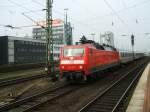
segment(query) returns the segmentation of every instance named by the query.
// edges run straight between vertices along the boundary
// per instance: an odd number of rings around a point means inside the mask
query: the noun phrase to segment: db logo
[[[73,60],[73,57],[70,57],[71,60]]]

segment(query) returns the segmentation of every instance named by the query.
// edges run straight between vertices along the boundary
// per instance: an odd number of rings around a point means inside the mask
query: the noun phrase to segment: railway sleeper
[[[118,101],[119,100],[119,96],[118,98],[106,98],[108,97],[102,99],[108,102],[114,101]]]
[[[90,109],[86,112],[108,112],[108,110],[106,108],[102,109],[97,108],[94,108]]]
[[[114,106],[114,104],[113,103],[109,103],[97,102],[96,105],[103,106],[101,105],[106,106]]]
[[[117,94],[114,95],[108,96],[106,97],[110,99],[114,99],[119,98],[117,97],[121,95],[120,94],[116,95]]]
[[[106,106],[102,105],[101,106],[99,105],[96,105],[92,106],[92,108],[96,108],[103,109],[112,109],[112,106],[104,105]],[[113,104],[113,106],[114,106],[114,105]]]

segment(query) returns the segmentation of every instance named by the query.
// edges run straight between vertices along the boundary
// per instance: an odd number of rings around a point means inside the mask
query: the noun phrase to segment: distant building
[[[73,41],[72,43],[72,28],[70,23],[69,21],[66,25],[62,20],[58,19],[54,19],[56,20],[53,20],[52,30],[53,34],[53,43],[54,49],[53,47],[54,54],[54,58],[55,60],[59,59],[60,49],[62,47],[65,45],[72,45]],[[45,40],[46,38],[46,33],[45,29],[44,29],[40,27],[36,27],[38,28],[33,28],[33,38],[36,39],[40,39]],[[37,23],[43,26],[45,26],[46,22],[45,24],[45,21],[41,21]]]
[[[114,34],[110,31],[109,31],[105,32],[105,33],[100,35],[100,43],[103,44],[109,45],[114,47]]]
[[[30,38],[17,37],[11,36],[0,36],[0,65],[7,64],[16,64],[33,63],[45,63],[46,57],[46,46],[45,41],[41,40],[34,39]]]

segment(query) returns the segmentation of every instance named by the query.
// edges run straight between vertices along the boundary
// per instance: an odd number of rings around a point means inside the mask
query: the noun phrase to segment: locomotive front
[[[81,46],[76,47],[72,46],[69,46],[65,47],[61,49],[60,62],[60,69],[61,77],[64,77],[68,79],[69,80],[82,79],[87,80],[84,78],[86,78],[84,74],[85,73],[86,55],[86,48],[84,47],[79,47]]]

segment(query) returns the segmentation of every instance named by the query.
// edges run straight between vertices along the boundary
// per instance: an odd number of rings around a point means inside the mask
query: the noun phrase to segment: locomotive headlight
[[[45,67],[45,71],[48,71],[48,69],[49,68]]]
[[[62,66],[62,69],[64,69],[64,66]]]
[[[79,68],[82,69],[83,69],[83,66],[80,65]]]

